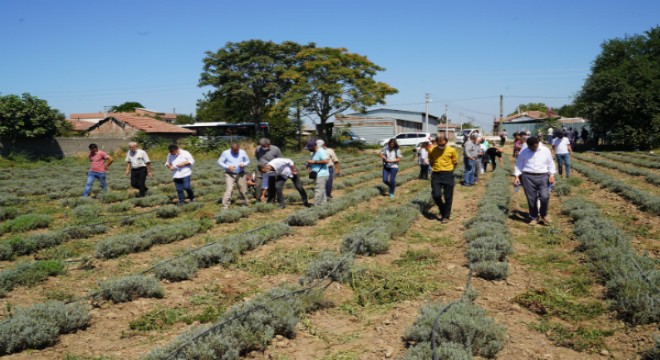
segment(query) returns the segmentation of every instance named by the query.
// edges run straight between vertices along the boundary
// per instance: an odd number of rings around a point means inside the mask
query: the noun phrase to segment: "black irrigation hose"
[[[255,311],[258,309],[265,308],[265,304],[259,304],[261,305],[254,306],[247,310],[233,317],[211,327],[193,337],[182,344],[177,348],[168,354],[165,359],[172,359],[188,346],[192,344],[197,340],[216,331],[222,330],[226,325]],[[320,286],[323,282],[331,277],[349,257],[354,255],[354,251],[343,257],[331,271],[327,273],[325,277],[317,280],[314,284],[302,289],[297,290],[269,299],[272,301],[283,299],[296,295],[308,292]],[[324,292],[334,281],[330,281],[322,289]]]
[[[471,281],[473,274],[473,270],[470,264],[468,278],[464,289],[463,296],[459,299],[452,302],[445,306],[439,313],[434,320],[431,334],[431,338],[432,352],[433,360],[439,360],[437,353],[437,348],[435,339],[439,322],[440,317],[454,305],[461,301],[467,292],[471,287]]]
[[[193,253],[210,246],[215,245],[225,240],[223,239],[221,240],[215,241],[204,245],[200,247],[192,249],[181,254],[177,256],[161,262],[156,264],[149,268],[141,272],[141,274],[145,274],[165,264],[185,256],[189,254]],[[245,232],[241,233],[241,235],[249,234],[270,226],[274,224],[272,223],[270,224],[264,225]]]

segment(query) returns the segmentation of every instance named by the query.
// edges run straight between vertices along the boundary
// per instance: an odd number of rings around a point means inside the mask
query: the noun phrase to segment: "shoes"
[[[549,216],[547,215],[543,217],[541,217],[541,222],[546,225],[550,225],[552,221],[551,220]]]
[[[535,226],[539,224],[539,223],[538,219],[531,219],[531,221],[529,223],[530,226]]]
[[[305,201],[303,205],[306,207],[308,207],[308,208],[312,206],[308,201]]]
[[[446,224],[449,223],[449,219],[448,218],[444,218],[444,217],[440,219],[440,221],[442,224]]]
[[[281,209],[284,209],[286,207],[284,206],[286,205],[283,204],[279,205],[280,210]]]
[[[391,198],[395,198],[395,195],[393,194],[389,194],[390,199]]]
[[[183,206],[187,204],[184,202],[178,202],[177,205],[179,206]]]

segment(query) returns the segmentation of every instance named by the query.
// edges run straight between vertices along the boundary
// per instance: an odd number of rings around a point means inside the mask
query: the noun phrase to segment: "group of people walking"
[[[254,176],[248,176],[247,169],[251,161],[246,151],[240,148],[239,143],[232,143],[229,149],[222,152],[216,164],[224,171],[226,189],[221,201],[224,208],[230,207],[234,187],[238,187],[240,205],[248,205],[248,177],[258,193],[257,201],[277,202],[281,208],[285,207],[283,188],[286,181],[291,179],[305,206],[311,206],[299,176],[298,170],[292,159],[284,158],[280,149],[270,143],[269,139],[261,138],[253,156],[257,162],[257,169]],[[315,185],[314,196],[314,205],[322,205],[332,197],[332,186],[334,177],[339,175],[341,170],[339,160],[333,149],[327,147],[323,140],[310,139],[305,148],[312,153],[305,166],[308,170],[309,178],[314,180]],[[174,145],[170,145],[168,149],[169,153],[165,165],[171,172],[177,195],[179,205],[186,204],[186,195],[190,203],[196,200],[191,184],[192,168],[195,162],[191,153]],[[146,183],[147,176],[152,176],[151,160],[145,150],[139,149],[137,142],[130,142],[126,158],[126,176],[131,176],[131,186],[139,191],[137,197],[145,197],[148,190]],[[90,166],[83,196],[88,198],[94,181],[99,180],[102,191],[107,191],[106,171],[113,162],[113,158],[105,152],[100,150],[96,144],[89,144],[89,156]]]
[[[285,207],[283,189],[287,180],[291,180],[305,206],[311,206],[301,180],[300,170],[293,160],[283,157],[281,150],[264,137],[259,143],[253,155],[257,163],[255,174],[246,174],[252,158],[237,143],[233,143],[219,157],[217,164],[224,172],[226,188],[221,200],[224,209],[230,206],[234,188],[238,187],[240,205],[247,206],[249,185],[255,186],[257,201],[265,201]],[[523,188],[527,199],[531,224],[550,223],[548,214],[549,194],[555,179],[556,170],[552,152],[556,155],[560,177],[564,167],[566,176],[570,176],[570,155],[572,151],[570,142],[559,130],[552,141],[552,151],[543,145],[538,137],[532,137],[525,133],[514,133],[514,152],[514,186]],[[430,180],[432,197],[439,210],[438,220],[443,224],[450,221],[455,183],[454,174],[458,161],[458,151],[449,145],[447,137],[441,133],[434,140],[421,143],[414,153],[420,167],[419,180]],[[340,174],[340,163],[336,153],[321,140],[310,139],[304,148],[310,152],[310,157],[304,164],[308,177],[314,182],[314,206],[324,205],[332,198],[333,179]],[[487,169],[489,162],[494,172],[498,160],[502,165],[502,150],[475,134],[464,144],[463,157],[465,169],[461,184],[468,187],[473,186]],[[171,172],[177,195],[179,205],[185,204],[186,196],[191,203],[196,199],[191,184],[192,167],[196,163],[191,153],[171,144],[165,165]],[[145,150],[139,149],[137,143],[131,141],[125,158],[126,166],[125,175],[130,177],[132,187],[138,190],[138,198],[147,195],[146,178],[152,176],[151,160]],[[395,139],[390,139],[385,147],[377,153],[382,162],[382,181],[387,187],[390,198],[395,198],[396,178],[402,158],[402,152]],[[93,182],[98,179],[104,192],[108,189],[105,173],[114,160],[95,144],[89,144],[89,156],[90,166],[83,196],[89,196]]]

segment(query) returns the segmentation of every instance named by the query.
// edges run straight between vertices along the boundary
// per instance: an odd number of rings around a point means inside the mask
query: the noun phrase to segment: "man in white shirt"
[[[220,167],[225,171],[225,182],[226,190],[222,199],[222,204],[225,209],[227,209],[231,202],[231,197],[234,186],[236,183],[238,186],[239,192],[243,206],[247,205],[247,184],[245,176],[245,168],[249,165],[250,161],[246,152],[240,148],[239,143],[232,143],[229,150],[224,150],[217,162]]]
[[[557,131],[557,136],[552,143],[553,149],[556,157],[558,168],[558,172],[561,177],[562,175],[562,171],[565,165],[566,173],[566,178],[570,177],[570,156],[572,152],[572,148],[570,143],[570,139],[561,131]]]
[[[285,208],[285,202],[283,194],[283,188],[286,180],[290,178],[293,182],[296,189],[299,193],[303,202],[306,207],[310,206],[306,193],[300,180],[298,170],[292,160],[287,158],[276,158],[265,164],[257,166],[262,174],[268,174],[268,178],[269,182],[268,187],[268,201],[269,203],[274,201],[276,196],[280,208]]]
[[[529,215],[531,219],[530,225],[538,225],[539,219],[546,225],[550,224],[550,219],[548,215],[549,199],[549,185],[554,183],[555,166],[551,152],[548,148],[540,144],[539,139],[535,137],[531,137],[527,139],[527,147],[521,151],[516,161],[514,173],[515,178],[513,186],[522,184],[528,203]]]
[[[171,145],[168,147],[169,153],[165,166],[172,172],[172,176],[175,184],[178,198],[178,205],[184,205],[185,203],[184,190],[187,194],[190,202],[194,202],[194,194],[191,185],[192,166],[195,162],[191,154],[175,145]]]
[[[138,197],[144,197],[148,189],[146,186],[146,176],[152,176],[150,160],[147,153],[143,150],[138,148],[137,142],[128,142],[129,150],[127,153],[125,160],[127,164],[125,172],[126,177],[130,174],[131,184],[132,187],[139,190]]]

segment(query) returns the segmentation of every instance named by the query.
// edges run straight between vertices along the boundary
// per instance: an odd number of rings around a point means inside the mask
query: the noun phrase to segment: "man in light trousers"
[[[247,184],[245,176],[245,168],[249,165],[250,161],[245,151],[240,148],[239,144],[235,143],[232,143],[229,150],[224,150],[217,162],[220,167],[225,170],[225,180],[226,190],[223,197],[222,202],[224,209],[228,208],[231,202],[232,191],[236,183],[238,186],[241,202],[243,206],[247,205]]]
[[[311,159],[306,162],[310,168],[310,173],[316,173],[314,196],[315,201],[313,206],[319,206],[323,205],[328,201],[326,193],[326,186],[329,176],[328,163],[330,162],[328,154],[325,150],[318,146],[316,140],[310,139],[307,144],[306,149],[312,152]]]

